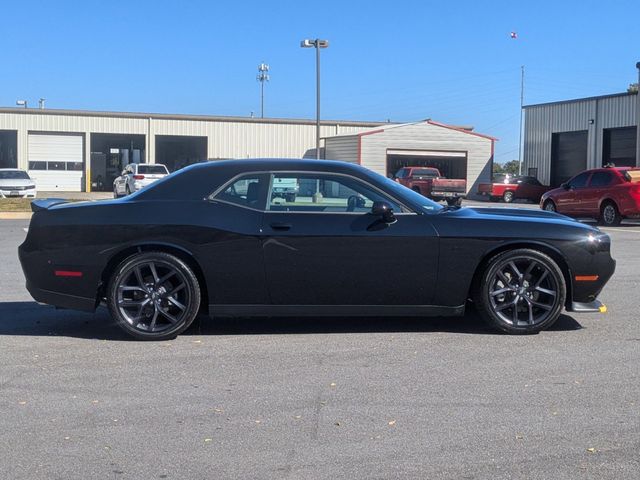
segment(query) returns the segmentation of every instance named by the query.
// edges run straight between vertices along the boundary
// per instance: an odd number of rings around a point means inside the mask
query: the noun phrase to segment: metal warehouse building
[[[638,103],[638,95],[633,93],[618,94],[525,106],[524,110],[525,116],[523,171],[538,177],[541,182],[557,186],[583,170],[611,164],[618,166],[638,166]]]
[[[39,190],[84,191],[111,191],[113,180],[128,163],[164,163],[171,172],[197,161],[249,157],[315,158],[315,121],[309,120],[107,112],[44,109],[0,108],[0,168],[15,167],[27,170],[36,181]],[[407,124],[347,121],[322,121],[321,134],[325,143],[321,157],[358,163],[383,174],[394,172],[402,165],[432,165],[440,168],[447,177],[467,178],[470,191],[476,182],[490,179],[494,139],[463,128],[445,125],[430,121]]]
[[[438,168],[446,178],[463,178],[467,180],[467,192],[477,192],[477,184],[481,182],[489,182],[491,178],[495,138],[474,132],[469,128],[450,126],[430,120],[420,122],[404,124],[385,125],[359,132],[341,134],[325,139],[325,147],[326,157],[338,159],[360,164],[383,175],[393,174],[403,166],[432,166]]]

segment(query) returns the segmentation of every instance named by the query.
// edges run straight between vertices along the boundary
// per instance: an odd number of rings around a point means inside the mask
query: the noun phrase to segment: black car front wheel
[[[517,249],[500,253],[489,260],[476,285],[473,298],[482,317],[491,325],[504,332],[514,334],[533,334],[548,328],[558,319],[566,300],[566,284],[563,274],[556,262],[546,254],[530,249]]]
[[[163,252],[142,252],[129,257],[118,266],[112,277],[108,287],[107,300],[108,307],[113,318],[122,329],[137,339],[150,340],[164,340],[173,338],[188,328],[198,314],[201,298],[201,294],[198,279],[188,265],[176,256]]]

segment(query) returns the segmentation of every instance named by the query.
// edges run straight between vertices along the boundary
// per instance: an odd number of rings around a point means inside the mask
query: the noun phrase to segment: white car
[[[31,179],[26,171],[18,169],[8,168],[0,169],[0,198],[36,198],[36,185],[33,179]]]
[[[164,164],[137,164],[133,163],[128,165],[122,172],[120,176],[115,179],[113,183],[113,188],[114,198],[118,198],[122,196],[131,194],[170,174]]]

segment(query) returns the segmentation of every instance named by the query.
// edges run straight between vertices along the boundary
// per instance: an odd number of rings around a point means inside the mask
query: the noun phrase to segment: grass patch
[[[23,198],[0,198],[0,212],[30,212],[31,210],[30,204],[33,199]]]

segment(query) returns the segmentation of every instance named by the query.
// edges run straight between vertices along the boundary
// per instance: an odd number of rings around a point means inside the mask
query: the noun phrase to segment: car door
[[[564,192],[560,193],[557,198],[557,211],[564,214],[576,216],[583,213],[582,200],[582,193],[588,182],[591,172],[587,171],[575,176],[566,183]]]
[[[370,184],[346,175],[285,172],[273,173],[271,179],[294,178],[298,185],[299,193],[292,203],[270,193],[263,222],[265,268],[271,301],[275,305],[430,305],[435,290],[438,262],[438,240],[434,229],[426,216],[409,211]],[[395,213],[396,222],[388,225],[370,212],[374,201],[385,201],[391,205]]]
[[[210,300],[210,309],[213,314],[228,314],[225,309],[233,305],[264,305],[269,303],[268,293],[266,289],[261,229],[266,194],[270,178],[268,174],[248,173],[233,179],[212,195],[206,207],[206,212],[201,215],[208,227],[206,240],[202,241],[201,261],[204,266],[203,270],[207,278],[207,288]]]
[[[116,177],[115,184],[116,191],[119,195],[123,195],[125,194],[126,172],[127,172],[126,167],[117,178]]]
[[[583,190],[582,195],[583,212],[592,216],[597,217],[599,216],[600,200],[613,180],[613,175],[607,171],[597,171],[592,174],[587,187]]]

